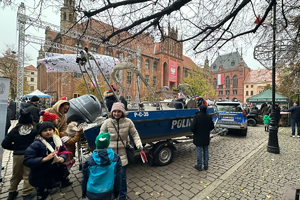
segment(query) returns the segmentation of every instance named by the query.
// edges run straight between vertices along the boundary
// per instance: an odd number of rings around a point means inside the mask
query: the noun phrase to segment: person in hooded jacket
[[[36,129],[34,128],[32,116],[29,112],[24,112],[21,109],[19,121],[17,125],[7,134],[5,138],[2,142],[2,146],[4,149],[13,150],[13,167],[12,176],[10,182],[10,186],[9,191],[8,200],[13,200],[18,194],[18,190],[17,192],[18,185],[22,179],[24,180],[23,187],[23,193],[22,195],[24,200],[30,200],[33,196],[33,187],[29,183],[29,175],[30,169],[23,165],[24,155],[25,151],[29,145],[33,142],[37,133]]]
[[[128,162],[126,150],[126,146],[129,145],[129,132],[133,139],[137,149],[143,149],[143,147],[138,133],[133,122],[128,118],[126,116],[125,111],[124,104],[120,103],[121,102],[117,102],[113,104],[111,112],[111,118],[106,119],[102,125],[100,131],[101,134],[107,132],[112,135],[111,140],[109,147],[111,148],[120,156],[122,164],[122,177],[120,191],[119,196],[119,200],[125,200],[127,192],[126,169],[126,165],[128,165]]]
[[[66,100],[60,100],[54,104],[52,108],[49,108],[44,111],[46,112],[53,113],[57,115],[57,124],[56,124],[61,138],[65,136],[69,136],[64,132],[67,130],[67,119],[66,114],[69,110],[70,106],[70,103]],[[42,116],[40,119],[40,122],[44,121],[43,120]]]
[[[24,108],[26,112],[30,112],[31,116],[32,115],[34,123],[39,123],[39,115],[40,109],[38,107],[39,101],[39,97],[37,96],[32,96],[30,101],[25,104],[25,108]]]
[[[178,96],[179,97],[175,100],[174,105],[175,109],[182,109],[186,108],[185,100],[185,96],[183,94],[179,93]]]
[[[193,167],[199,171],[202,171],[202,162],[204,165],[204,170],[208,170],[208,164],[209,156],[208,147],[210,143],[210,131],[214,129],[214,124],[212,120],[212,117],[210,116],[206,113],[207,108],[205,104],[201,105],[200,104],[199,110],[193,118],[193,121],[190,128],[194,135],[193,136],[193,142],[197,149],[197,163],[198,164]],[[202,160],[202,154],[203,156],[203,163]]]
[[[36,188],[37,192],[37,199],[42,200],[46,199],[51,189],[55,188],[60,181],[64,181],[69,174],[67,167],[63,164],[68,157],[67,150],[58,136],[54,132],[54,127],[53,122],[48,121],[41,123],[37,124],[38,135],[32,144],[25,150],[24,165],[30,168],[29,183]]]
[[[111,200],[113,196],[116,198],[118,198],[121,181],[122,165],[121,160],[119,155],[115,153],[112,149],[108,147],[110,143],[110,133],[102,133],[97,136],[95,142],[96,146],[96,150],[94,150],[92,155],[88,157],[86,161],[83,165],[83,169],[82,188],[82,198],[88,197],[89,200]]]
[[[114,95],[114,94],[110,88],[108,91],[104,92],[105,102],[109,112],[111,112],[112,105],[117,101]],[[111,86],[114,91],[116,91],[116,89],[113,85]]]

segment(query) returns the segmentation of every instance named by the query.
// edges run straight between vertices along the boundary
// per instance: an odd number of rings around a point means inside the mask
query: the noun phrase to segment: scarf
[[[59,152],[61,145],[62,147],[62,142],[59,136],[55,134],[53,134],[52,139],[53,137],[53,141],[55,145],[55,150],[53,148],[44,138],[39,135],[37,137],[46,147],[51,153],[54,152],[54,151]],[[59,162],[59,158],[57,154],[56,152],[56,154],[53,160],[52,164],[57,163]]]

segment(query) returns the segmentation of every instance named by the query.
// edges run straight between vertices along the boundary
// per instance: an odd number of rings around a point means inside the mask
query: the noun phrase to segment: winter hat
[[[120,102],[115,102],[112,107],[111,112],[115,111],[116,110],[122,111],[125,115],[125,111],[124,104]]]
[[[116,90],[116,89],[112,84],[111,87],[115,92]],[[112,92],[111,88],[110,90],[109,88],[109,92]]]
[[[20,112],[20,117],[18,121],[19,124],[31,124],[33,123],[33,119],[30,112],[26,112],[22,110]]]
[[[63,100],[67,100],[67,97],[64,96],[60,99]]]
[[[55,121],[58,117],[55,113],[51,113],[43,111],[41,111],[40,114],[41,115],[43,116],[43,122],[48,121]]]
[[[185,99],[185,97],[182,93],[178,93],[178,99]]]
[[[66,132],[69,136],[73,137],[76,133],[77,131],[78,133],[77,123],[75,122],[70,122],[68,125]]]
[[[36,129],[38,130],[38,134],[40,135],[42,131],[46,129],[47,128],[52,128],[53,130],[54,131],[55,131],[54,124],[52,121],[47,121],[40,123],[36,125]]]
[[[37,96],[32,96],[31,98],[31,102],[34,102],[39,101],[39,97]]]
[[[103,133],[99,134],[96,138],[95,142],[96,146],[96,149],[104,149],[108,147],[110,143],[110,134],[108,133]]]

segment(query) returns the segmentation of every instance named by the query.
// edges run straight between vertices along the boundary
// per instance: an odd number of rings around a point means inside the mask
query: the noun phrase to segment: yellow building
[[[27,82],[29,86],[30,92],[32,92],[36,90],[37,88],[37,68],[36,68],[32,65],[25,67],[24,70],[24,81],[28,81]]]
[[[267,69],[260,69],[256,70],[252,70],[248,75],[244,83],[244,103],[246,103],[246,99],[253,96],[263,92],[264,87],[269,84],[272,85],[272,71]]]

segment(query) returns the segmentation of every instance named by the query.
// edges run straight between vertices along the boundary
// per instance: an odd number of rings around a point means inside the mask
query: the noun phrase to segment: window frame
[[[132,83],[132,72],[128,71],[127,70],[126,77],[126,83],[127,85],[131,85]]]

